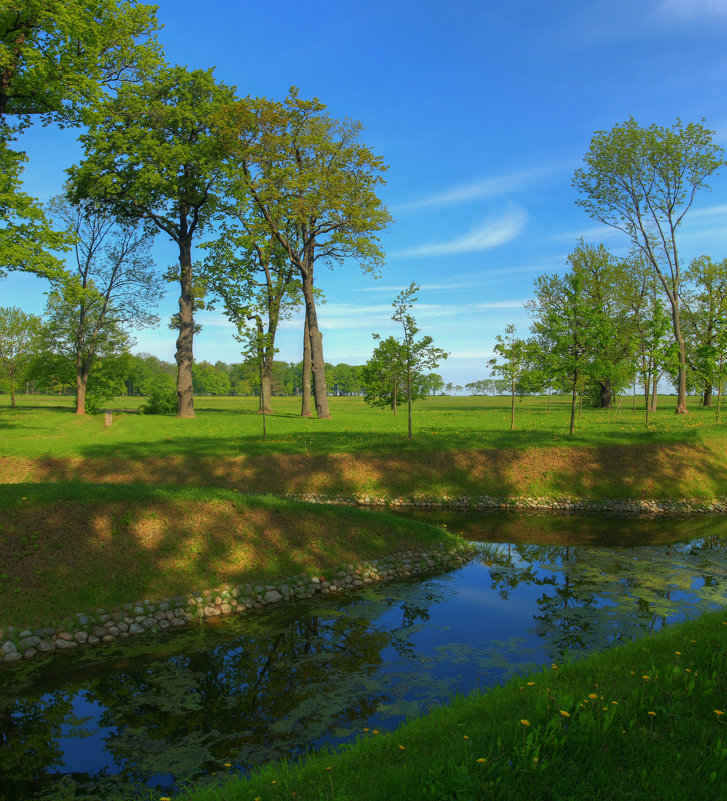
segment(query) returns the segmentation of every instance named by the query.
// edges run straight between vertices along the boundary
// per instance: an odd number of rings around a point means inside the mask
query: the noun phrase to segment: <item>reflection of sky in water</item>
[[[0,701],[16,722],[0,752],[0,765],[26,764],[39,731],[46,748],[35,748],[33,773],[51,778],[40,785],[4,785],[8,798],[53,798],[53,776],[73,776],[76,797],[103,798],[115,783],[142,782],[160,787],[223,769],[224,761],[244,770],[261,760],[303,752],[309,747],[344,742],[359,735],[363,727],[391,728],[407,718],[446,701],[454,694],[501,682],[514,673],[607,646],[621,635],[631,637],[724,603],[727,559],[721,540],[688,545],[657,546],[637,549],[486,545],[487,554],[453,573],[414,583],[373,585],[347,597],[317,598],[294,607],[281,607],[174,634],[143,638],[126,647],[115,645],[2,674]]]

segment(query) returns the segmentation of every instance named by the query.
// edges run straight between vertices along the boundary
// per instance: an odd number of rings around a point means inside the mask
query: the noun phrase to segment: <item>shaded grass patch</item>
[[[0,625],[31,625],[63,619],[74,613],[145,599],[154,600],[221,585],[264,581],[306,573],[311,576],[353,562],[382,557],[401,549],[456,542],[454,536],[435,526],[386,514],[345,507],[324,507],[212,488],[94,485],[90,484],[6,485],[0,494]]]

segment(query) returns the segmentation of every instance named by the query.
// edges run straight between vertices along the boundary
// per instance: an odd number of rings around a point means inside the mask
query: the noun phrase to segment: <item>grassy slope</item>
[[[294,576],[303,572],[312,576],[352,562],[380,557],[405,548],[451,542],[455,539],[441,528],[380,513],[371,513],[344,507],[318,507],[272,498],[248,498],[235,491],[98,485],[17,485],[4,488],[0,498],[0,626],[13,624],[30,625],[64,619],[71,614],[143,599],[155,600],[200,589]]]
[[[332,421],[304,420],[297,416],[297,399],[275,399],[276,414],[268,419],[269,442],[260,442],[260,418],[254,414],[254,400],[245,398],[197,399],[198,416],[191,421],[116,413],[112,427],[104,429],[102,415],[79,419],[72,414],[67,399],[21,398],[19,409],[0,412],[0,482],[73,480],[236,487],[249,492],[297,492],[447,495],[471,494],[618,497],[713,497],[727,494],[727,465],[723,456],[727,442],[727,428],[714,422],[714,411],[694,408],[688,416],[675,417],[668,397],[647,431],[641,413],[584,410],[573,440],[567,438],[568,404],[563,400],[554,401],[552,414],[547,413],[544,399],[527,399],[518,404],[517,430],[510,433],[507,398],[435,398],[416,404],[414,442],[405,440],[405,415],[367,408],[360,398],[331,398]],[[138,405],[138,399],[119,398],[119,407]]]
[[[514,679],[510,684],[464,698],[458,697],[448,706],[411,721],[392,733],[363,731],[359,741],[338,753],[313,755],[298,764],[272,763],[248,780],[232,779],[220,786],[182,792],[178,798],[190,801],[295,801],[366,799],[370,801],[464,801],[472,799],[501,799],[509,801],[606,801],[708,801],[724,799],[727,765],[727,618],[723,610],[569,665]]]

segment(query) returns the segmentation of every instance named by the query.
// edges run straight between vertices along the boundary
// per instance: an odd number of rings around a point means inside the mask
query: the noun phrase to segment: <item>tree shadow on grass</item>
[[[639,497],[651,498],[727,494],[727,464],[716,451],[700,443],[651,444],[638,446],[605,445],[594,447],[495,448],[436,451],[407,446],[393,447],[388,436],[378,447],[335,451],[335,446],[318,453],[283,453],[274,442],[248,449],[246,442],[221,450],[220,443],[199,439],[185,447],[166,448],[155,442],[117,442],[112,449],[103,444],[87,445],[78,458],[41,457],[33,460],[7,460],[4,468],[0,464],[0,478],[7,483],[32,481],[228,487],[251,493],[309,493],[348,497],[361,495],[397,497],[492,496]]]

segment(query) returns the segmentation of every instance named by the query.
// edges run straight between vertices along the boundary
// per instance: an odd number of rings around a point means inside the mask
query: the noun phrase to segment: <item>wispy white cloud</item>
[[[723,216],[727,215],[727,204],[723,204],[699,209],[690,209],[686,218],[685,216],[685,221],[697,218],[716,216]]]
[[[659,16],[669,19],[676,17],[680,19],[695,19],[720,20],[727,21],[727,0],[663,0],[656,6],[656,11]]]
[[[461,204],[479,200],[501,196],[530,185],[554,172],[565,169],[572,169],[572,160],[564,160],[528,168],[511,173],[452,188],[436,194],[416,200],[392,206],[392,211],[397,212]]]
[[[513,207],[499,217],[488,221],[483,225],[463,236],[444,242],[426,244],[396,252],[390,255],[409,258],[427,257],[488,250],[503,244],[517,237],[526,225],[528,217],[527,213],[523,208]]]
[[[481,309],[499,309],[518,308],[522,308],[527,301],[527,299],[523,300],[507,300],[481,303],[475,304],[475,307]]]

